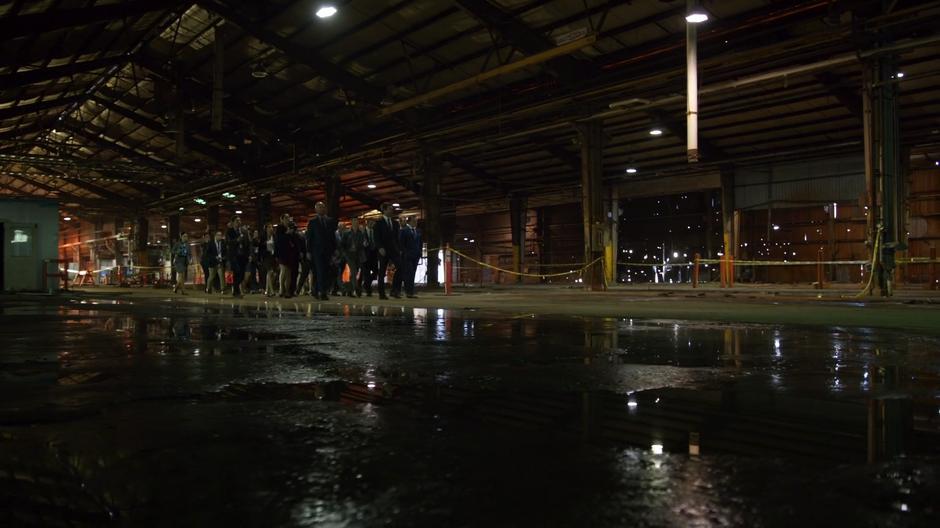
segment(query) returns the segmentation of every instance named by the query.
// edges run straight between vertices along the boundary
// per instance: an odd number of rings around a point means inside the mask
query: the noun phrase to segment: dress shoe
[[[320,300],[325,301],[329,301],[329,296],[325,294],[320,297]]]
[[[408,297],[406,298],[411,299],[417,299],[418,297],[419,296],[412,294],[410,294],[406,296]]]
[[[388,296],[384,295],[385,294],[380,294],[379,297],[380,300],[387,300],[389,299]]]

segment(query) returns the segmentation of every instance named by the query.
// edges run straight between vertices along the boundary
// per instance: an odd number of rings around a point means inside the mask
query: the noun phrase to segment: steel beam
[[[343,88],[354,92],[364,100],[378,105],[384,97],[384,90],[367,82],[319,55],[317,50],[296,43],[272,30],[264,28],[262,24],[248,18],[239,9],[230,7],[216,0],[202,0],[198,3],[206,9],[214,12],[240,27],[243,31],[268,44],[278,49],[293,61],[304,65],[312,69],[325,78]]]
[[[30,70],[18,71],[0,75],[0,86],[20,87],[27,85],[95,71],[126,62],[128,58],[123,55],[101,58],[92,60]]]
[[[42,101],[30,104],[0,109],[0,120],[2,120],[61,107],[67,106],[83,99],[84,97],[80,95],[61,97],[55,99]]]
[[[555,43],[545,36],[486,0],[456,0],[459,5],[488,28],[497,33],[507,42],[529,55],[535,55],[557,47]],[[573,80],[587,70],[580,62],[570,57],[553,57],[549,68],[559,76],[567,80]]]
[[[509,194],[509,189],[499,178],[492,175],[486,171],[465,159],[453,154],[444,154],[441,159],[446,162],[468,174],[488,186],[505,194]]]
[[[46,33],[57,30],[127,18],[143,15],[150,12],[167,10],[181,4],[181,0],[139,0],[133,1],[88,7],[67,9],[48,9],[38,13],[0,18],[0,33],[7,39]]]

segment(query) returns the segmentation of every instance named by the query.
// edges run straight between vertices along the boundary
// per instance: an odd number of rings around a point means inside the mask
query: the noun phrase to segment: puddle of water
[[[93,525],[104,519],[215,521],[267,524],[521,524],[662,525],[775,524],[771,520],[857,519],[886,525],[933,517],[940,443],[940,367],[935,360],[938,338],[880,330],[729,325],[606,318],[554,318],[357,305],[312,307],[265,303],[242,307],[214,305],[49,304],[41,300],[2,308],[0,367],[0,498],[22,498],[3,521],[39,521],[34,511],[48,509],[50,525],[84,519]],[[214,491],[220,479],[230,484],[227,494]],[[766,485],[772,473],[780,488]]]

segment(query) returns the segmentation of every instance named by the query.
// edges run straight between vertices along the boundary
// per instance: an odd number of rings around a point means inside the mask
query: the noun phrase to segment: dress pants
[[[299,264],[300,268],[295,290],[298,295],[304,294],[307,290],[309,283],[308,279],[310,278],[311,270],[311,263],[303,256]]]
[[[358,279],[357,286],[360,291],[364,291],[371,296],[372,290],[372,281],[375,279],[377,262],[374,257],[370,257],[362,263],[360,273]]]
[[[233,260],[229,262],[233,277],[232,291],[233,295],[241,295],[241,284],[244,278],[245,268],[245,263],[240,260]]]
[[[334,281],[332,270],[331,256],[321,253],[314,253],[313,256],[315,268],[316,280],[316,289],[315,294],[319,296],[327,295],[331,292]]]
[[[206,282],[206,292],[212,293],[214,286],[218,285],[218,289],[220,293],[224,291],[225,279],[225,268],[221,265],[209,267],[209,271]]]
[[[387,275],[387,270],[390,263],[395,267],[392,283],[392,294],[399,294],[401,286],[401,262],[398,254],[394,254],[389,252],[384,257],[380,255],[378,261],[378,289],[380,297],[386,295],[386,286],[385,282]]]
[[[358,277],[360,266],[359,261],[347,260],[346,263],[349,269],[349,281],[344,283],[344,291],[351,296],[355,292],[361,292],[361,288],[359,284]]]
[[[286,297],[294,294],[291,287],[292,283],[292,271],[291,266],[283,264],[279,264],[279,288],[278,295]]]
[[[403,259],[403,271],[402,269],[403,276],[404,290],[407,295],[411,296],[415,295],[415,277],[419,260],[420,259]]]

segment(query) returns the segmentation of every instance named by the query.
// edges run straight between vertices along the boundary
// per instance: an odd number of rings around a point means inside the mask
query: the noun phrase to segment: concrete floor
[[[463,291],[451,298],[429,293],[414,301],[319,302],[174,294],[166,290],[92,288],[59,296],[7,295],[0,300],[0,526],[180,525],[297,526],[937,526],[940,489],[940,351],[937,305],[926,299],[858,303],[791,292],[784,294],[619,290],[598,295],[558,288],[515,288],[492,291]]]
[[[327,304],[304,296],[283,300],[250,293],[241,299],[234,299],[229,295],[210,295],[191,287],[185,296],[175,295],[167,289],[98,287],[80,288],[75,292],[92,297],[132,299],[170,299],[193,303],[218,303],[247,306],[276,306],[292,310],[306,309],[318,306],[337,306],[348,301],[353,305],[362,306],[485,310],[513,314],[561,315],[773,324],[812,325],[904,329],[927,333],[940,333],[940,292],[921,289],[902,290],[890,299],[873,296],[857,297],[858,290],[853,287],[830,287],[824,290],[783,286],[739,286],[730,291],[711,286],[693,289],[687,285],[672,286],[619,286],[607,292],[586,292],[582,289],[554,286],[510,286],[483,288],[457,288],[451,297],[439,292],[421,292],[420,298],[382,301],[376,297],[351,299],[335,296]]]

